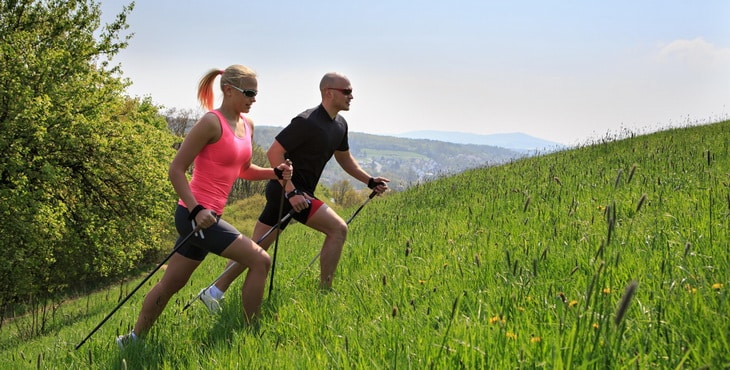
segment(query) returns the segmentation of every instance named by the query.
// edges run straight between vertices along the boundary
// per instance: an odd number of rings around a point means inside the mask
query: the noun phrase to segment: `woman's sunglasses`
[[[246,89],[242,89],[233,85],[228,85],[239,91],[247,97],[251,98],[256,96],[258,92],[257,91],[257,90]]]

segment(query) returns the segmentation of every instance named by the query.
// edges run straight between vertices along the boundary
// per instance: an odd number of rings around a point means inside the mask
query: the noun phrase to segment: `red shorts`
[[[258,219],[259,222],[272,227],[279,222],[279,208],[281,200],[281,188],[277,182],[270,182],[266,189],[266,194],[267,202],[263,210]],[[306,224],[307,220],[315,214],[322,206],[327,206],[320,200],[315,198],[311,200],[310,207],[304,211],[295,213],[292,217],[283,222],[281,228],[283,230],[292,218],[303,224]],[[285,198],[283,205],[282,217],[292,210],[291,204]]]

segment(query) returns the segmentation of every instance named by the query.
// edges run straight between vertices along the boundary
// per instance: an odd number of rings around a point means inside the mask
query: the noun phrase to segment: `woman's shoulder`
[[[209,111],[201,116],[198,120],[193,127],[190,133],[207,136],[207,138],[214,137],[220,135],[221,129],[221,122],[219,118],[214,111]]]
[[[253,128],[254,124],[254,120],[249,116],[246,115],[242,113],[241,112],[240,116],[245,123],[252,128]]]
[[[221,119],[225,119],[226,118],[222,118],[220,113],[214,110],[212,110],[205,113],[199,118],[198,123],[202,123],[209,124],[213,123],[215,124],[219,124],[221,123]]]

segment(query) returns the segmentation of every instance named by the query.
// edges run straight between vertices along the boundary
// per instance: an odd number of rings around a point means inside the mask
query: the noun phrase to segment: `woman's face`
[[[243,79],[239,87],[231,84],[227,85],[232,91],[231,96],[235,104],[239,108],[241,112],[246,113],[250,111],[252,105],[256,100],[256,96],[258,92],[257,87],[257,80],[254,78]]]

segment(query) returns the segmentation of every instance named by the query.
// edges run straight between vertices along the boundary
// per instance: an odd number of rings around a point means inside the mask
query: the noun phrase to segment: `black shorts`
[[[281,184],[277,181],[269,181],[266,187],[265,193],[267,202],[263,210],[258,219],[259,222],[269,226],[275,226],[279,221],[279,208],[281,200]],[[292,217],[282,223],[281,228],[283,231],[292,218],[305,225],[307,221],[321,206],[327,206],[318,199],[313,199],[309,207],[305,210],[301,212],[295,212]],[[293,209],[288,200],[284,199],[283,205],[282,218]]]
[[[241,234],[231,225],[220,218],[217,223],[207,228],[202,230],[203,238],[201,238],[200,233],[194,235],[183,245],[178,248],[177,253],[194,260],[203,261],[206,256],[209,252],[219,255]],[[188,219],[189,213],[188,209],[178,204],[175,213],[175,223],[179,236],[177,240],[176,245],[186,236],[190,234],[193,230],[191,220]]]

